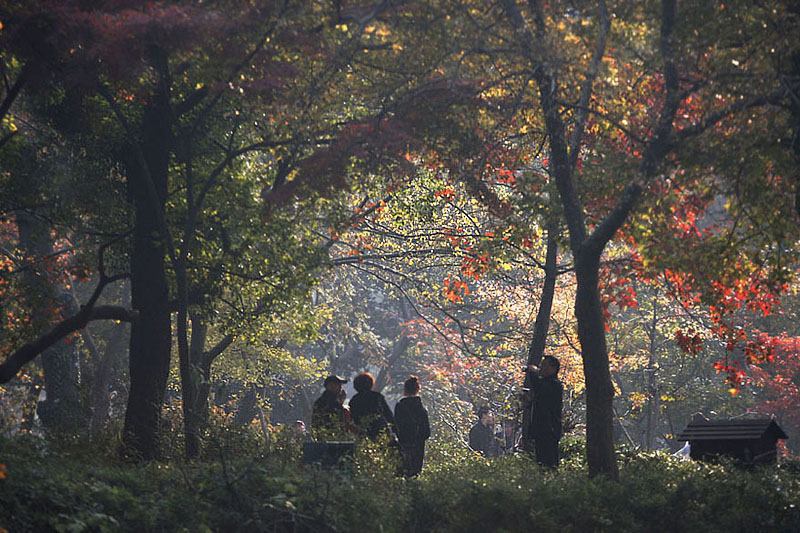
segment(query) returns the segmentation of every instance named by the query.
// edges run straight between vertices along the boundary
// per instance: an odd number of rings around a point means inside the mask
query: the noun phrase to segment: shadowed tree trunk
[[[131,327],[130,350],[130,389],[123,433],[124,454],[130,457],[148,460],[159,456],[158,433],[161,410],[169,372],[171,343],[171,332],[169,294],[165,268],[165,245],[162,224],[164,219],[171,140],[169,113],[169,82],[162,78],[142,117],[141,144],[131,150],[127,172],[129,192],[135,206],[135,217],[131,258],[131,297],[133,309],[139,313],[139,319]]]

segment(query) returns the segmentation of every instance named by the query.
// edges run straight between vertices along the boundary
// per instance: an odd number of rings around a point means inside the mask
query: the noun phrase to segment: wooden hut
[[[690,457],[695,460],[712,461],[722,455],[734,458],[748,465],[761,464],[775,464],[777,455],[777,440],[789,438],[772,418],[759,418],[755,419],[736,419],[698,420],[690,422],[682,432],[675,439],[690,442]]]

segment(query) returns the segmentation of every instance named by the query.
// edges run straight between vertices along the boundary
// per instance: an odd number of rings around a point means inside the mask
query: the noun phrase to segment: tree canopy
[[[327,371],[351,374],[370,368],[380,389],[392,394],[406,373],[420,373],[431,381],[439,431],[458,441],[471,411],[486,404],[514,419],[522,363],[537,363],[545,352],[559,356],[570,395],[571,430],[585,433],[589,473],[617,477],[614,445],[620,432],[650,448],[663,445],[693,411],[759,409],[787,418],[796,400],[797,325],[779,317],[796,312],[798,241],[800,235],[798,11],[792,2],[561,1],[253,2],[5,1],[0,4],[2,67],[0,203],[0,383],[20,399],[26,379],[71,406],[75,433],[91,412],[106,413],[111,392],[125,389],[123,455],[146,459],[159,458],[162,406],[179,398],[187,459],[199,457],[212,410],[230,396],[305,418],[319,377]],[[111,334],[121,328],[87,329],[96,319],[130,322],[126,351]],[[125,354],[128,368],[110,377],[111,351]],[[97,385],[97,404],[85,405],[87,380]]]

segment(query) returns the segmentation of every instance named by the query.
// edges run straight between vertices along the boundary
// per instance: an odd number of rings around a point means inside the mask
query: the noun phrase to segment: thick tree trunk
[[[614,479],[619,478],[613,447],[613,389],[610,376],[604,324],[598,286],[600,257],[605,246],[624,220],[638,197],[639,188],[634,186],[627,188],[623,199],[591,235],[587,235],[584,209],[574,177],[582,137],[588,114],[584,111],[578,113],[570,143],[560,110],[559,91],[560,83],[553,65],[542,59],[542,46],[546,46],[546,20],[540,3],[530,3],[533,26],[526,22],[515,0],[504,0],[502,4],[518,34],[522,45],[533,67],[533,76],[538,87],[550,151],[550,173],[555,182],[563,208],[575,265],[577,288],[575,307],[585,375],[587,400],[587,458],[590,475],[602,474]],[[582,106],[590,106],[593,84],[603,56],[610,27],[610,19],[605,4],[601,2],[599,12],[601,27],[592,57],[592,61],[582,85],[580,100]]]
[[[602,474],[614,479],[618,478],[618,469],[614,452],[613,423],[613,401],[614,391],[610,373],[604,321],[599,290],[599,254],[585,253],[575,257],[575,267],[577,286],[575,307],[586,385],[586,405],[587,459],[590,475]]]
[[[132,306],[139,314],[139,319],[131,326],[130,351],[130,388],[123,435],[124,454],[130,457],[148,460],[159,456],[158,433],[161,410],[169,372],[171,345],[171,332],[169,294],[165,266],[165,243],[161,223],[164,219],[170,149],[169,94],[163,83],[144,113],[142,127],[141,157],[132,156],[128,168],[128,182],[130,194],[135,206],[135,218],[131,259],[131,290]]]

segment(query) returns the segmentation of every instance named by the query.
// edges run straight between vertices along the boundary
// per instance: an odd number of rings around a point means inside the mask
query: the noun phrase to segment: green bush
[[[791,462],[774,467],[746,470],[731,464],[707,465],[684,461],[659,453],[626,453],[620,456],[620,481],[588,477],[581,459],[569,454],[558,472],[542,468],[525,455],[486,459],[455,443],[431,442],[422,475],[408,480],[396,477],[397,458],[388,447],[368,442],[357,445],[354,469],[339,471],[303,466],[299,460],[299,442],[281,433],[271,436],[270,445],[248,456],[242,452],[249,439],[232,438],[230,449],[221,443],[215,453],[207,452],[202,461],[187,466],[177,462],[134,465],[117,462],[111,454],[90,454],[76,446],[49,446],[35,438],[0,440],[0,464],[7,465],[0,483],[0,527],[15,532],[64,531],[379,531],[391,532],[581,531],[800,531],[800,465]],[[567,450],[580,448],[581,442],[567,442]]]

